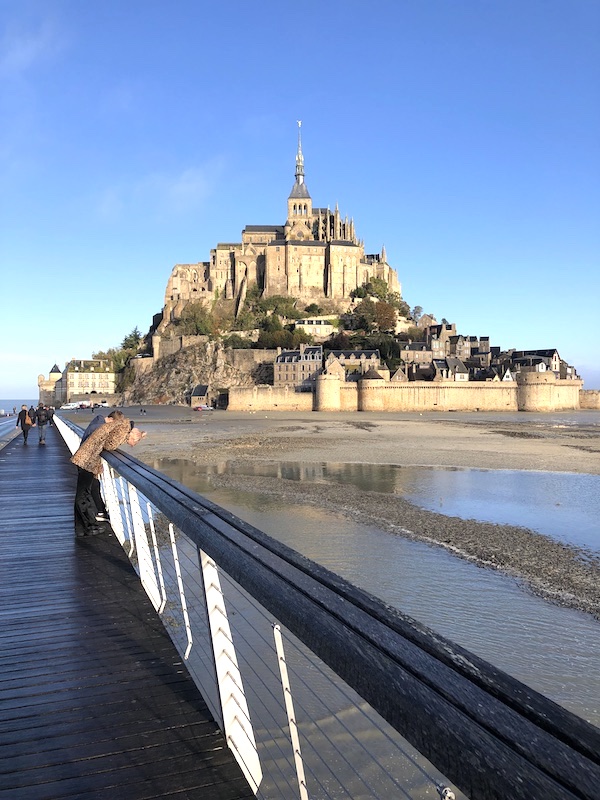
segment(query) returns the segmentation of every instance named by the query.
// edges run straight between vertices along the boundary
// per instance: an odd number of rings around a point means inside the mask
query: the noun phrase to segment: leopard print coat
[[[127,417],[110,422],[106,422],[93,432],[81,445],[71,458],[71,462],[85,470],[97,476],[102,472],[101,454],[103,450],[114,450],[127,441],[131,428],[131,424]]]

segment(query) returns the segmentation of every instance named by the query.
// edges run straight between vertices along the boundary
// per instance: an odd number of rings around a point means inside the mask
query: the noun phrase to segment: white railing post
[[[130,544],[130,549],[128,555],[131,559],[135,548],[135,543],[130,516],[131,510],[128,490],[127,489],[128,486],[121,475],[117,480],[120,490],[120,498],[122,505],[122,512],[125,522],[127,530],[126,538]]]
[[[138,559],[138,565],[141,582],[148,596],[157,611],[161,605],[162,599],[158,585],[154,566],[140,504],[136,487],[128,483],[128,492],[130,501],[133,531]]]
[[[239,763],[252,789],[256,794],[262,780],[262,771],[255,738],[233,641],[217,567],[214,561],[204,551],[200,552],[207,612],[211,636],[213,653],[219,691],[224,731],[231,749],[235,752]]]
[[[110,524],[118,540],[123,548],[126,539],[116,482],[114,470],[103,460],[103,468],[102,485],[105,503],[109,514]]]
[[[156,533],[152,505],[147,501],[147,510],[150,529],[158,577],[162,599],[160,605],[157,609],[158,613],[162,613],[165,608],[167,597],[161,559]]]
[[[187,646],[184,655],[184,659],[188,659],[193,643],[191,628],[188,612],[187,605],[181,571],[178,551],[175,537],[173,524],[169,522],[169,533],[179,593],[181,606],[183,615],[187,638]]]
[[[301,753],[299,734],[295,714],[290,682],[289,679],[280,625],[276,624],[273,627],[273,632],[281,679],[286,711],[288,719],[290,735],[299,788],[299,794],[300,800],[309,800],[308,789],[307,791],[304,769],[304,765]]]

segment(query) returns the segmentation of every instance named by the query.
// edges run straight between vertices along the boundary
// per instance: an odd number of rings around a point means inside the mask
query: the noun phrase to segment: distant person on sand
[[[30,430],[34,423],[34,421],[30,415],[26,405],[24,403],[17,417],[16,427],[21,427],[24,441],[24,445],[27,445],[27,441]]]
[[[103,521],[95,519],[99,515],[92,493],[92,483],[102,472],[101,454],[103,450],[114,450],[126,442],[134,447],[147,434],[134,427],[121,411],[116,410],[110,413],[104,422],[97,421],[97,425],[81,443],[71,460],[78,468],[78,476],[74,507],[75,515],[75,528],[77,535],[93,535],[104,530],[98,523]]]

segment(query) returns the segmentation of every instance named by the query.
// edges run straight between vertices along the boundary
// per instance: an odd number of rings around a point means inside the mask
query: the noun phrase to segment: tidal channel
[[[296,503],[283,509],[279,498],[238,488],[224,488],[212,483],[217,475],[228,475],[276,478],[323,485],[323,493],[332,484],[374,492],[400,494],[414,505],[449,516],[522,526],[596,554],[600,552],[600,477],[592,475],[327,463],[257,463],[224,462],[216,466],[197,466],[185,460],[163,458],[151,465],[270,535],[482,657],[593,724],[600,727],[600,624],[590,615],[551,603],[532,594],[516,580],[496,571],[480,567],[445,550],[386,531],[311,504]]]

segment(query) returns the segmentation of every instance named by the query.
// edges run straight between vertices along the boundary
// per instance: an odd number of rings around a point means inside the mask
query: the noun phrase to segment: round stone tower
[[[382,411],[386,410],[385,401],[386,401],[385,394],[382,390],[385,382],[382,376],[371,367],[358,381],[358,396],[357,401],[358,407],[358,411]]]
[[[315,410],[320,411],[340,411],[341,406],[340,387],[340,377],[336,374],[330,374],[324,373],[317,376],[316,380],[315,399]]]

